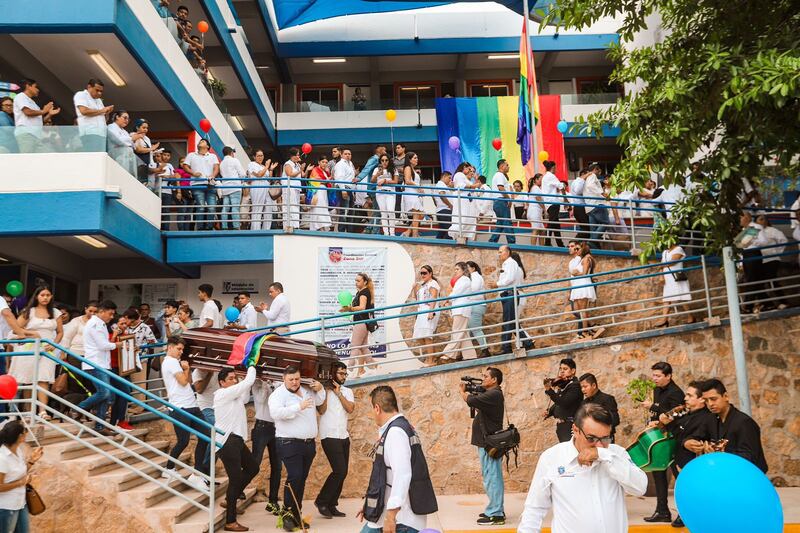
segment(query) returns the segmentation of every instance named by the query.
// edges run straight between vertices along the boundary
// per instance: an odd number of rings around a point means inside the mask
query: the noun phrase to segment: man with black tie
[[[580,388],[583,395],[582,405],[589,403],[595,403],[602,406],[608,411],[612,418],[612,444],[614,441],[614,436],[616,428],[620,422],[617,403],[615,397],[600,390],[595,376],[590,373],[585,373],[579,377]]]
[[[672,381],[672,366],[666,362],[658,362],[651,367],[652,373],[652,379],[656,386],[653,395],[653,402],[649,409],[651,416],[650,428],[658,425],[660,415],[684,404],[684,392]],[[671,512],[668,505],[668,470],[656,471],[652,473],[656,490],[657,506],[655,512],[650,516],[643,519],[647,522],[672,522]],[[672,468],[673,474],[677,476],[677,469],[673,463]]]
[[[575,376],[576,372],[576,362],[570,358],[564,358],[560,362],[557,380],[548,379],[544,381],[545,392],[553,403],[545,413],[545,418],[552,417],[557,418],[556,432],[559,442],[569,441],[572,437],[572,429],[575,414],[580,406],[583,398],[579,382]]]

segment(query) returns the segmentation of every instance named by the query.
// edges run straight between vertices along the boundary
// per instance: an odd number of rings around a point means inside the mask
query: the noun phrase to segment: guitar
[[[645,472],[660,471],[666,470],[673,463],[676,443],[674,438],[664,427],[660,422],[657,426],[648,428],[639,433],[633,443],[626,449],[634,463]],[[691,411],[683,404],[665,413],[672,420],[687,415]]]

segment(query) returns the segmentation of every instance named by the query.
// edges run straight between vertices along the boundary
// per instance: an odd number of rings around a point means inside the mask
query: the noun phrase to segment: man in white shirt
[[[334,375],[331,381],[331,387],[327,389],[325,401],[316,409],[320,413],[319,426],[319,436],[323,450],[331,467],[331,472],[324,483],[315,501],[316,508],[324,518],[342,517],[347,516],[337,509],[344,482],[348,472],[350,451],[350,440],[347,426],[348,416],[355,410],[354,395],[351,389],[344,386],[347,376],[347,366],[341,362],[335,362],[334,367]]]
[[[399,411],[396,395],[390,386],[377,386],[370,394],[373,418],[379,428],[378,433],[383,442],[383,453],[381,457],[376,454],[371,477],[375,476],[377,468],[385,467],[385,486],[381,491],[384,495],[383,503],[366,497],[364,507],[358,514],[359,519],[368,521],[360,533],[389,533],[425,530],[427,520],[425,515],[415,513],[412,509],[411,502],[412,462],[414,458],[410,437],[403,426],[410,428],[410,424]],[[436,499],[429,478],[415,485],[417,491],[423,489],[433,509],[437,508]],[[382,488],[369,486],[367,493],[379,496],[373,490]],[[416,442],[415,446],[419,446],[419,439],[414,435]],[[418,460],[424,460],[424,456],[417,455]],[[378,462],[382,458],[383,466]]]
[[[341,158],[335,165],[333,169],[333,177],[334,181],[341,182],[336,184],[341,191],[342,197],[340,208],[343,217],[342,221],[339,225],[339,231],[351,232],[356,230],[352,225],[355,209],[354,185],[349,185],[350,183],[354,184],[358,181],[352,161],[352,154],[350,149],[345,148],[341,150]]]
[[[247,527],[239,524],[236,518],[237,512],[236,506],[238,497],[259,471],[259,466],[250,450],[245,443],[248,437],[248,430],[246,404],[249,399],[251,389],[256,379],[256,367],[251,365],[247,370],[246,378],[241,383],[232,369],[222,369],[218,375],[218,388],[213,397],[213,406],[218,427],[225,435],[216,439],[224,444],[219,451],[219,457],[223,464],[229,480],[225,499],[226,517],[224,531],[250,531]]]
[[[92,78],[87,83],[86,89],[75,93],[73,100],[83,151],[94,152],[106,152],[106,118],[114,109],[114,105],[104,106],[102,99],[104,84],[100,79]]]
[[[198,438],[194,454],[194,468],[198,471],[208,475],[208,463],[205,459],[210,441],[211,430],[205,421],[192,388],[192,380],[188,361],[181,360],[185,342],[179,337],[170,337],[167,342],[166,353],[163,359],[161,371],[169,403],[174,407],[169,412],[171,417],[177,422],[207,437],[206,439]],[[177,440],[175,445],[170,452],[171,459],[166,464],[167,470],[161,474],[163,478],[179,477],[176,472],[174,460],[178,459],[188,444],[190,439],[191,433],[176,423],[172,423]],[[188,484],[200,490],[205,490],[207,482],[201,477],[193,473],[187,479]]]
[[[586,178],[590,172],[588,168],[584,168],[580,172],[578,177],[573,180],[569,187],[571,197],[569,200],[572,204],[573,216],[578,224],[578,232],[575,239],[580,240],[585,240],[590,237],[589,228],[589,220],[583,196],[586,182]]]
[[[225,327],[229,329],[246,330],[256,329],[257,325],[257,312],[251,301],[251,296],[249,292],[243,291],[237,295],[237,300],[240,311],[239,317],[235,323],[230,324]]]
[[[289,366],[284,369],[283,382],[270,396],[268,402],[270,412],[275,421],[277,452],[287,472],[284,493],[284,506],[291,513],[283,518],[284,531],[292,531],[303,523],[301,512],[306,479],[310,470],[316,451],[315,439],[318,432],[317,418],[314,406],[320,406],[325,400],[327,394],[319,382],[312,380],[309,387],[301,386],[300,370],[294,366]]]
[[[212,298],[214,288],[209,284],[201,284],[198,288],[198,298],[203,304],[199,320],[199,327],[214,328],[223,328],[223,323],[222,316],[215,302]]]
[[[436,219],[438,230],[436,239],[448,239],[450,238],[447,232],[451,224],[451,218],[453,206],[451,200],[448,196],[452,195],[452,173],[444,171],[436,185],[436,192],[434,196],[434,202],[436,210]]]
[[[217,377],[217,373],[209,370],[194,369],[191,375],[193,388],[194,388],[198,407],[203,415],[203,419],[211,425],[214,426],[216,421],[214,407],[214,394],[219,388],[219,382]],[[203,461],[203,465],[209,465],[210,459],[210,446]]]
[[[505,232],[508,245],[516,242],[511,221],[511,212],[510,207],[511,197],[510,193],[511,189],[508,177],[509,165],[505,159],[500,159],[497,163],[498,173],[497,171],[492,179],[491,188],[497,191],[493,204],[493,208],[496,218],[495,228],[488,241],[495,243],[499,242],[500,236]]]
[[[247,175],[245,170],[241,163],[235,156],[235,149],[227,146],[223,148],[223,159],[220,164],[221,188],[218,189],[222,197],[221,228],[237,230],[240,228],[240,221],[239,214],[242,201],[242,181]]]
[[[546,170],[542,180],[541,189],[548,221],[546,225],[547,232],[544,241],[549,247],[551,244],[551,237],[555,242],[556,246],[563,248],[563,243],[561,239],[561,231],[560,214],[561,208],[559,195],[563,195],[565,190],[565,186],[552,171],[555,170],[556,164],[552,161],[545,161],[543,164]]]
[[[251,433],[253,455],[257,464],[261,465],[265,448],[268,452],[270,469],[267,495],[268,499],[266,510],[276,516],[280,514],[280,507],[278,499],[281,477],[281,463],[276,450],[276,433],[274,420],[270,412],[268,402],[274,386],[272,382],[257,380],[254,385],[252,390],[255,415],[255,423]]]
[[[15,96],[13,103],[13,108],[15,124],[15,135],[20,152],[25,153],[43,152],[43,146],[41,140],[43,133],[43,116],[52,117],[60,112],[60,108],[56,108],[51,100],[41,108],[32,100],[39,95],[40,90],[36,81],[29,79],[21,80],[22,91]]]
[[[611,223],[607,207],[604,206],[608,196],[599,178],[601,170],[600,165],[594,165],[586,176],[586,181],[584,189],[585,203],[587,204],[585,208],[588,218],[590,226],[590,246],[599,249],[601,244],[600,240],[609,229]]]
[[[209,152],[210,144],[208,140],[202,138],[198,143],[196,152],[188,153],[184,160],[183,169],[193,177],[190,181],[191,186],[201,188],[191,189],[197,206],[197,230],[212,230],[217,201],[216,178],[219,173],[219,162],[217,156]],[[204,217],[203,213],[208,213]]]
[[[517,261],[508,245],[503,245],[497,250],[501,266],[497,283],[498,288],[504,288],[500,295],[503,299],[502,304],[503,317],[501,353],[513,353],[511,342],[511,332],[516,329],[516,316],[518,312],[519,298],[514,303],[513,291],[514,287],[522,284],[526,273]],[[528,337],[524,329],[520,327],[517,333],[525,349],[529,350],[533,348],[534,344]]]
[[[784,253],[788,239],[780,230],[772,226],[766,214],[762,212],[756,215],[756,223],[761,226],[760,240],[764,242],[763,246],[769,247],[761,250],[762,257],[761,276],[766,286],[767,292],[761,298],[772,296],[775,300],[761,305],[762,309],[769,309],[776,306],[780,309],[786,308],[787,304],[783,299],[785,295],[781,289],[779,284],[773,281],[778,277],[778,270],[781,264],[780,254]]]
[[[264,302],[260,303],[258,310],[264,315],[267,320],[267,327],[271,326],[280,325],[279,327],[273,327],[274,332],[280,334],[284,334],[289,332],[289,327],[282,325],[291,322],[290,301],[283,292],[283,285],[279,282],[274,282],[268,286],[268,292],[273,301],[269,305]]]
[[[604,407],[593,403],[582,405],[576,414],[573,429],[573,438],[569,441],[558,444],[543,452],[538,462],[517,531],[519,533],[541,533],[542,523],[550,508],[553,507],[552,533],[623,533],[629,529],[625,501],[625,493],[637,496],[643,496],[647,487],[647,475],[634,465],[625,449],[615,444],[610,444],[612,437],[612,416]]]
[[[111,350],[121,347],[122,342],[110,342],[107,325],[114,316],[117,308],[113,301],[105,300],[99,304],[97,313],[89,319],[84,328],[84,357],[87,361],[82,363],[81,368],[102,383],[94,382],[96,392],[81,402],[78,407],[85,411],[96,410],[96,416],[99,420],[95,422],[95,430],[101,434],[107,436],[116,435],[113,431],[107,429],[98,421],[105,419],[108,407],[114,396],[108,385],[110,386]],[[77,413],[73,413],[72,417],[79,420],[82,416]]]

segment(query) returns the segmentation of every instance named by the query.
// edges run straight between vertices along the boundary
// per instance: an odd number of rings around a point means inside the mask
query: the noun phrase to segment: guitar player
[[[685,394],[672,378],[673,371],[670,364],[664,361],[655,363],[651,368],[652,379],[656,386],[653,395],[653,402],[649,409],[651,414],[650,428],[659,425],[659,416],[683,404]],[[671,512],[668,505],[668,470],[652,472],[656,491],[657,506],[655,512],[650,516],[643,519],[647,522],[672,522]],[[672,467],[673,475],[677,475],[677,469],[673,463]]]

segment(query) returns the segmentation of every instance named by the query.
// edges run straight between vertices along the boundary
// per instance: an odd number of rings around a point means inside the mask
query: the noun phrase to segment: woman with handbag
[[[25,447],[21,445],[25,440],[25,428],[22,422],[15,420],[6,423],[0,430],[0,530],[4,533],[30,533],[29,514],[37,514],[43,511],[42,501],[32,486],[29,493],[25,488],[31,481],[30,467],[43,456],[43,448],[39,447],[30,452],[26,458]],[[37,509],[29,508],[27,500],[31,500],[31,505],[36,504]]]
[[[365,374],[365,366],[373,362],[369,349],[368,335],[369,335],[368,323],[363,321],[370,320],[372,312],[366,311],[374,306],[374,285],[372,279],[364,272],[356,274],[355,281],[357,292],[350,306],[341,307],[340,312],[357,312],[352,316],[353,322],[362,322],[354,324],[350,340],[350,356],[353,360],[351,366],[358,366],[357,378]]]
[[[690,302],[692,299],[690,286],[687,274],[684,270],[683,260],[686,256],[684,249],[677,244],[662,252],[662,263],[676,262],[663,267],[663,273],[664,284],[662,298],[663,306],[661,314],[663,319],[654,324],[654,327],[665,327],[669,325],[668,315],[673,305],[677,309],[682,307],[686,312],[690,314],[690,308],[688,304],[684,304],[680,302]],[[694,323],[695,319],[692,315],[688,314],[688,324]]]

